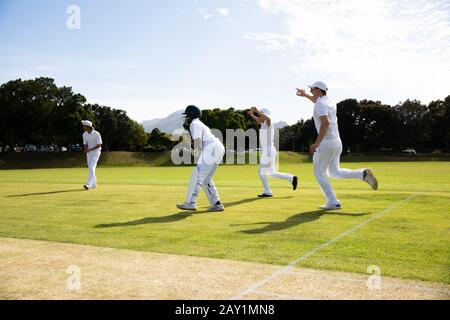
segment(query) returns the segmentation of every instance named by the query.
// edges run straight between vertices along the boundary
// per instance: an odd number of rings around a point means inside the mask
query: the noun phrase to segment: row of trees
[[[11,81],[0,86],[0,144],[11,146],[29,144],[54,144],[60,146],[66,146],[72,144],[80,143],[82,131],[80,122],[84,119],[88,119],[94,122],[96,129],[101,132],[105,150],[122,150],[133,151],[140,150],[148,144],[149,136],[141,125],[128,117],[125,111],[95,104],[88,104],[85,97],[80,94],[74,93],[70,87],[58,87],[52,78],[38,78],[34,80],[20,80]]]
[[[431,102],[428,106],[416,100],[408,100],[393,107],[376,101],[348,99],[338,103],[338,120],[341,137],[343,141],[345,151],[358,152],[379,152],[383,150],[398,151],[407,148],[413,148],[421,152],[431,152],[437,150],[450,152],[450,95],[446,99]],[[283,128],[280,132],[280,150],[306,151],[308,147],[315,139],[317,135],[312,119],[299,122],[295,125]]]
[[[0,144],[11,146],[29,144],[52,144],[63,146],[80,142],[82,132],[80,122],[83,118],[92,120],[102,135],[105,150],[116,151],[159,151],[170,150],[175,144],[168,135],[157,129],[148,134],[140,124],[128,117],[125,111],[88,103],[85,97],[72,91],[71,87],[58,87],[52,78],[38,78],[34,80],[20,80],[11,81],[0,86]],[[429,105],[425,105],[416,100],[408,100],[393,107],[375,101],[347,99],[338,104],[338,115],[340,132],[344,145],[344,149],[353,152],[378,152],[383,149],[396,151],[411,147],[419,151],[428,152],[438,149],[450,152],[450,95],[444,100],[433,101]],[[222,109],[214,108],[203,112],[202,121],[210,127],[220,130],[225,138],[225,129],[258,129],[258,125],[246,115],[246,110]],[[294,125],[280,129],[280,150],[299,151],[306,151],[317,135],[312,119],[300,121]]]
[[[70,87],[58,87],[52,78],[38,78],[33,80],[17,80],[8,82],[0,86],[0,145],[21,146],[26,144],[67,146],[73,144],[80,143],[82,131],[80,122],[84,119],[92,120],[96,129],[102,134],[104,150],[113,151],[163,151],[170,150],[177,142],[172,140],[170,136],[156,128],[150,134],[146,133],[143,126],[128,117],[125,111],[116,109],[110,107],[87,103],[86,98],[80,94],[74,93]],[[256,124],[251,122],[243,111],[236,111],[232,108],[227,110],[216,109],[204,110],[202,120],[211,127],[219,129],[225,134],[225,130],[229,128],[238,129],[256,128]]]
[[[433,101],[427,106],[416,100],[408,100],[393,107],[377,101],[348,99],[337,104],[338,124],[345,151],[356,152],[363,152],[400,151],[407,148],[413,148],[420,152],[431,152],[437,150],[450,152],[450,96],[442,100]],[[288,151],[307,152],[310,146],[316,139],[317,133],[312,119],[302,120],[291,126],[284,127],[279,133],[280,150]],[[225,129],[258,129],[258,125],[246,115],[246,110],[235,110],[231,108],[226,110],[220,109],[203,110],[202,121],[210,127],[220,130],[225,138]]]

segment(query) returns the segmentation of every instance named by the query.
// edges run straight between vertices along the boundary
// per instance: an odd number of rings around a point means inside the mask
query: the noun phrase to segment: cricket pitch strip
[[[382,276],[377,289],[368,285],[369,274],[358,274],[315,270],[296,267],[253,291],[246,291],[249,287],[279,270],[282,266],[245,262],[155,253],[42,241],[0,238],[0,299],[102,299],[199,300],[227,300],[246,292],[242,299],[270,300],[317,299],[335,300],[348,299],[352,300],[365,299],[450,299],[450,285],[411,280],[402,280]]]

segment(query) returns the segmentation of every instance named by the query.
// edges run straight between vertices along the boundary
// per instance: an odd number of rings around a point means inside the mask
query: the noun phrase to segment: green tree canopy
[[[33,144],[42,145],[53,144],[62,146],[81,142],[82,127],[81,120],[88,119],[92,121],[94,125],[102,134],[105,150],[139,150],[147,144],[147,136],[143,127],[128,117],[125,111],[119,110],[104,106],[87,104],[85,97],[80,94],[74,93],[70,87],[58,87],[52,78],[38,78],[33,80],[19,80],[10,81],[0,86],[0,144],[12,146],[16,145]]]

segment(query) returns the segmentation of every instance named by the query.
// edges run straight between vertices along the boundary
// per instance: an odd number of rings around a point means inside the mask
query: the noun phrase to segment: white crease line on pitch
[[[417,197],[421,193],[415,193],[407,198],[376,214],[371,217],[360,224],[356,226],[349,229],[340,235],[332,239],[310,251],[298,258],[299,259],[294,260],[284,267],[274,272],[267,277],[255,283],[237,295],[231,298],[230,300],[240,300],[245,296],[253,292],[257,289],[281,275],[285,274],[291,270],[295,265],[304,260],[305,260],[319,251],[340,240],[350,234],[365,226],[374,220],[378,218],[384,214],[393,210]]]
[[[326,278],[334,280],[353,283],[357,283],[366,285],[368,280],[362,279],[355,279],[351,277],[337,276],[326,274],[314,275],[295,270],[290,270],[284,274],[295,276],[299,276],[312,277],[312,278],[320,276],[320,278]],[[441,293],[445,293],[450,294],[450,290],[446,289],[442,289],[429,287],[418,285],[397,284],[393,283],[389,283],[389,280],[382,280],[381,286],[385,288],[389,287],[392,288],[409,289],[413,289],[419,291],[423,291]]]
[[[252,294],[259,295],[261,295],[269,297],[275,297],[283,299],[292,300],[312,300],[309,298],[302,297],[287,295],[289,294],[271,292],[260,290],[256,290],[252,292]]]

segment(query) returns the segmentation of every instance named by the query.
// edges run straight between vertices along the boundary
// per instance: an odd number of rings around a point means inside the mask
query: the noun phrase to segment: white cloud
[[[450,2],[442,0],[318,0],[259,0],[259,6],[265,11],[281,17],[284,23],[284,32],[267,32],[250,34],[246,38],[259,42],[258,49],[268,52],[279,52],[287,56],[285,70],[311,80],[321,78],[339,86],[353,86],[357,89],[376,86],[379,90],[397,91],[398,96],[420,97],[424,99],[433,99],[435,95],[449,95],[450,71]]]
[[[240,7],[247,8],[249,7],[249,4],[243,1],[239,1],[235,4]]]
[[[205,8],[201,8],[196,11],[201,15],[204,20],[208,20],[214,16],[213,14],[208,13],[208,12]]]
[[[214,12],[214,13],[209,12],[207,9],[203,8],[200,8],[196,10],[202,17],[204,20],[208,20],[215,17],[225,17],[229,16],[230,12],[230,9],[228,8],[217,8]]]
[[[220,9],[216,9],[216,11],[219,15],[220,16],[225,17],[229,15],[230,13],[230,9],[226,8],[218,8]]]
[[[280,35],[268,32],[262,33],[256,33],[245,36],[246,39],[258,41],[263,43],[263,45],[257,47],[262,51],[270,52],[275,51],[288,50],[296,44],[296,39],[289,35]]]

